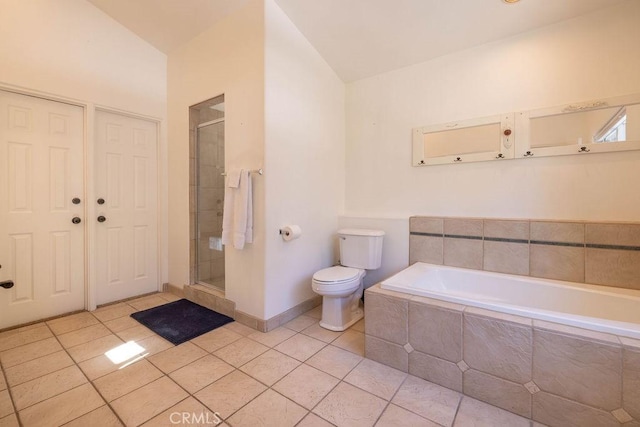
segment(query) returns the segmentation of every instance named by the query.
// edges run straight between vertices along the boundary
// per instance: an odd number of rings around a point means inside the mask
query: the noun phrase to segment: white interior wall
[[[171,52],[168,57],[169,157],[171,164],[169,171],[169,283],[181,287],[189,281],[189,106],[222,94],[225,94],[225,169],[255,169],[264,165],[264,9],[262,0],[253,0],[241,9],[229,15],[214,26],[183,46]],[[241,251],[227,247],[225,257],[226,297],[236,302],[238,310],[262,318],[264,313],[265,199],[265,177],[254,176],[254,243],[248,244]],[[265,167],[265,176],[270,172]]]
[[[159,118],[166,117],[166,55],[157,50],[85,0],[62,0],[53,2],[48,0],[0,0],[0,26],[2,33],[0,40],[0,82],[55,95],[92,103]]]
[[[163,172],[167,167],[166,146],[166,56],[131,32],[85,0],[0,0],[0,87],[22,90],[28,93],[76,101],[88,106],[87,139],[89,156],[93,142],[92,120],[94,105],[102,106],[151,117],[161,121],[160,144],[161,195],[166,195],[166,178]],[[166,199],[161,197],[160,223],[161,227],[161,241],[165,245],[160,260],[163,267],[161,278],[163,283],[167,281],[166,224]],[[87,196],[93,198],[91,174],[92,170],[89,162],[87,173]],[[88,205],[90,215],[94,206]]]
[[[601,98],[640,92],[640,57],[638,53],[640,2],[631,0],[617,6],[515,37],[442,57],[437,59],[347,84],[346,209],[341,225],[355,217],[408,219],[411,215],[623,221],[637,220],[640,209],[640,193],[631,189],[640,179],[640,152],[630,152],[509,160],[504,161],[421,167],[411,167],[411,129],[415,127],[487,116],[506,112],[521,111]],[[408,263],[408,252],[404,252],[403,259],[383,260],[383,268],[392,271],[402,269]],[[408,241],[407,233],[401,235],[386,238]]]
[[[338,212],[343,210],[344,192],[345,85],[273,0],[265,0],[266,39],[265,44],[265,156],[266,211],[265,319],[272,317],[314,296],[311,286],[312,275],[318,270],[332,265],[335,259],[334,246]],[[279,228],[290,224],[300,225],[303,232],[299,239],[284,243],[278,232]]]

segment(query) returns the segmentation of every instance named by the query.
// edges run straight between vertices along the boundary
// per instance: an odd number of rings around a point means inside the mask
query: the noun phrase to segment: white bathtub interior
[[[640,291],[603,286],[534,278],[416,262],[412,265],[381,283],[381,288],[405,293],[527,317],[569,325],[597,331],[640,339]]]

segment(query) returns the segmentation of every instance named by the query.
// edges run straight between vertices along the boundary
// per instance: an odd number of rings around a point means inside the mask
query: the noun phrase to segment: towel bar
[[[261,168],[258,169],[249,171],[251,175],[256,173],[260,175],[263,175],[263,169]],[[222,172],[221,175],[223,176],[227,176],[227,174],[226,172]]]

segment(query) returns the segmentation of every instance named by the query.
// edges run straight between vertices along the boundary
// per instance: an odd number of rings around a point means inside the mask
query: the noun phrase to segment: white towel
[[[235,171],[230,172],[225,190],[225,197],[223,219],[222,244],[227,245],[233,244],[234,248],[240,250],[244,248],[245,243],[253,243],[253,237],[252,188],[250,171],[246,170]]]
[[[242,169],[238,170],[233,170],[229,173],[228,178],[228,184],[227,182],[228,187],[235,188],[239,188],[241,175],[243,171]]]

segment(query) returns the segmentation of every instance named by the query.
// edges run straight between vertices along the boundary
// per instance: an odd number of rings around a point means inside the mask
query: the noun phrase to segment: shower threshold
[[[200,280],[196,283],[199,285],[205,286],[206,287],[211,288],[222,293],[224,297],[225,287],[225,281],[224,277],[219,279],[207,280]]]

